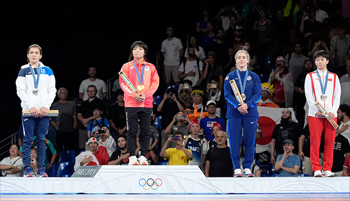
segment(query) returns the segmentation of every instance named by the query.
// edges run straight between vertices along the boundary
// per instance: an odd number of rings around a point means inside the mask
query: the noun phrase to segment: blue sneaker
[[[23,177],[33,177],[33,171],[31,167],[26,167],[28,168],[25,168],[24,172]]]
[[[38,177],[48,177],[48,176],[44,170],[44,168],[39,168],[37,174]]]

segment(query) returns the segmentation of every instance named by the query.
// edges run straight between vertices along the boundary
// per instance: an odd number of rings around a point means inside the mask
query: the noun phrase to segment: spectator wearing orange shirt
[[[272,94],[274,93],[274,89],[272,84],[271,86],[269,83],[262,83],[262,96],[261,98],[257,104],[257,106],[266,107],[280,108],[277,104],[272,101]]]

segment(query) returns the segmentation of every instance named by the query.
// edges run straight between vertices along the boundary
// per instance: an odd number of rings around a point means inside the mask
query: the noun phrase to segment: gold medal
[[[247,99],[246,98],[246,95],[245,94],[241,94],[243,100]]]
[[[141,84],[137,86],[137,88],[139,91],[143,91],[144,89],[144,85]]]
[[[323,101],[327,99],[327,96],[324,94],[322,94],[320,98],[321,98],[322,102]]]

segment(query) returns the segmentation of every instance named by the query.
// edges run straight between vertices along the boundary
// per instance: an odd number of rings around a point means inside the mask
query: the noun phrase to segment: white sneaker
[[[139,163],[136,157],[137,156],[133,156],[129,157],[129,164],[127,165],[139,165]]]
[[[322,172],[319,170],[318,170],[314,172],[314,177],[322,177]]]
[[[329,171],[323,171],[324,176],[327,177],[334,177],[335,175],[333,172]]]
[[[241,169],[235,169],[234,172],[234,177],[242,177],[242,174]]]
[[[145,159],[145,157],[141,155],[138,159],[139,165],[148,165],[148,161],[146,157]]]
[[[247,177],[254,177],[254,176],[251,171],[250,169],[246,168],[244,170],[244,176]]]

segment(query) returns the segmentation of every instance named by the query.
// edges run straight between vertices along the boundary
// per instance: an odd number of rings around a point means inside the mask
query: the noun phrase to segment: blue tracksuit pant
[[[228,119],[228,133],[230,144],[231,155],[234,166],[234,169],[240,169],[240,147],[242,140],[242,127],[244,134],[244,159],[242,165],[244,169],[246,168],[251,169],[254,160],[255,150],[256,133],[257,125],[257,117],[232,117]]]
[[[30,167],[31,159],[31,147],[33,140],[34,135],[38,137],[36,137],[37,151],[37,162],[38,168],[43,168],[45,167],[44,163],[45,159],[46,145],[45,141],[46,139],[46,135],[48,131],[49,121],[49,117],[38,118],[30,117],[22,117],[22,124],[24,132],[23,133],[23,142],[22,149],[23,157],[23,161],[25,168]]]

